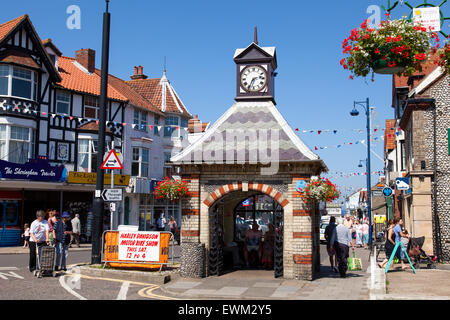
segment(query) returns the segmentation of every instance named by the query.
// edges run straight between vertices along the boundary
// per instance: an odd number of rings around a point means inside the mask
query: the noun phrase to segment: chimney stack
[[[91,73],[95,73],[95,50],[91,49],[87,48],[89,49],[81,49],[75,52],[75,58],[78,63],[79,63]]]
[[[131,76],[132,81],[133,80],[145,79],[149,78],[147,76],[143,74],[143,66],[139,65],[134,67],[135,71],[135,74]]]

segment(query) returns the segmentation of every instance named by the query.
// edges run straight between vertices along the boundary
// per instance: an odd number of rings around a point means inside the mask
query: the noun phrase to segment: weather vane
[[[413,11],[415,8],[430,7],[439,7],[440,14],[441,28],[440,33],[446,37],[448,36],[442,29],[443,25],[446,20],[450,20],[450,17],[445,17],[442,10],[442,6],[449,0],[444,0],[438,5],[431,3],[428,2],[430,1],[425,0],[420,4],[413,6],[407,1],[401,0],[397,0],[391,5],[392,1],[388,0],[387,3],[388,1],[387,9],[383,6],[381,6],[382,9],[389,13],[395,8],[396,8],[398,4],[402,5],[404,4],[411,9],[408,19],[410,22],[412,19]]]

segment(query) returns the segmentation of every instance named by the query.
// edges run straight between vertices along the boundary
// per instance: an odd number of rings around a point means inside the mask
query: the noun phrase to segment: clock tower
[[[234,60],[236,64],[237,75],[236,88],[237,89],[235,101],[272,101],[275,105],[274,92],[274,79],[277,74],[275,71],[277,67],[276,51],[275,47],[259,47],[257,39],[257,32],[255,27],[255,40],[246,49],[237,49],[234,56]]]

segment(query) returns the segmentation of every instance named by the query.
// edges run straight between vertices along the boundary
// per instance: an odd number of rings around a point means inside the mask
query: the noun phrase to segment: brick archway
[[[243,184],[246,184],[241,182],[236,183],[224,185],[220,187],[213,192],[208,195],[208,196],[203,202],[208,208],[212,206],[213,203],[227,194],[234,191],[244,191]],[[289,202],[282,194],[282,193],[274,189],[270,186],[265,184],[249,182],[247,190],[250,191],[257,191],[265,194],[270,196],[280,203],[283,208],[289,204]]]

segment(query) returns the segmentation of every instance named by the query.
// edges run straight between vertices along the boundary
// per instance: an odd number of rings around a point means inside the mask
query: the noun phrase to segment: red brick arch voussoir
[[[275,199],[283,208],[290,203],[282,194],[282,193],[274,189],[270,186],[265,184],[248,182],[248,190],[257,191],[268,195]],[[237,191],[241,191],[243,190],[242,186],[242,182],[224,185],[220,187],[213,192],[209,194],[209,195],[203,202],[208,208],[212,206],[214,202],[221,198],[225,195],[231,192]]]

